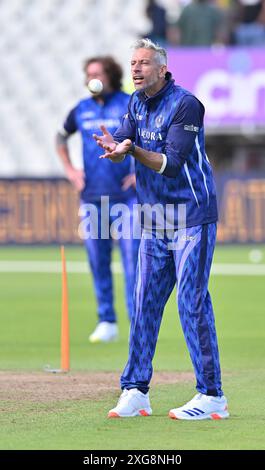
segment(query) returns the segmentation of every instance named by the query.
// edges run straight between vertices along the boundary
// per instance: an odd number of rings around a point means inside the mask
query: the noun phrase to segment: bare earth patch
[[[120,374],[115,372],[78,372],[60,373],[38,372],[24,372],[0,371],[0,400],[7,401],[16,402],[20,401],[46,403],[54,401],[66,400],[99,399],[111,392],[119,392],[119,380]],[[162,384],[170,384],[194,381],[194,375],[190,372],[182,372],[178,373],[168,372],[155,372],[152,382],[152,386]]]

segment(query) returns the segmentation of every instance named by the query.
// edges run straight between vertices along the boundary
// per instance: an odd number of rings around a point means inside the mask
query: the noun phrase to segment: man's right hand
[[[107,145],[114,144],[114,140],[112,135],[109,132],[104,125],[101,125],[100,128],[101,130],[103,135],[100,136],[96,134],[93,134],[93,138],[95,139],[97,143],[100,147],[104,148],[104,145]]]
[[[66,174],[68,179],[77,191],[79,191],[79,192],[83,190],[85,185],[85,174],[83,170],[74,168],[75,167],[70,167],[66,169]]]

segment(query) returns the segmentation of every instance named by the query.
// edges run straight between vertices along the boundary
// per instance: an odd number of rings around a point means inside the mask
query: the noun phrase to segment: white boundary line
[[[0,272],[5,273],[61,273],[61,263],[56,261],[17,261],[11,260],[9,261],[0,261]],[[238,276],[265,276],[265,264],[242,264],[214,263],[211,270],[211,275],[220,275],[227,276],[225,275]],[[89,267],[86,262],[72,261],[67,261],[67,273],[76,273],[81,274],[90,272]],[[123,272],[121,262],[112,262],[112,271],[119,274]]]

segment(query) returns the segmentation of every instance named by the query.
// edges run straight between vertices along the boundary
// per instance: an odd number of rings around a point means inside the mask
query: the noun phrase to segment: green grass
[[[1,402],[0,427],[0,449],[209,449],[265,449],[264,424],[265,417],[264,408],[265,381],[264,364],[265,343],[264,332],[264,276],[212,276],[210,285],[215,311],[223,376],[224,391],[229,399],[231,418],[220,422],[176,422],[167,418],[167,413],[170,408],[181,404],[194,395],[193,383],[153,386],[150,391],[154,415],[149,418],[136,418],[129,420],[106,420],[106,411],[115,404],[119,393],[117,384],[117,393],[112,392],[95,400],[68,400],[45,403],[30,403],[22,400],[12,406],[9,401]],[[60,303],[61,291],[60,274],[0,273],[0,370],[30,370],[40,372],[46,363],[54,367],[60,366]],[[115,294],[121,338],[119,342],[106,345],[90,345],[86,339],[96,323],[96,307],[90,274],[68,274],[70,310],[71,349],[71,371],[85,370],[121,371],[127,358],[128,342],[128,326],[123,295],[123,280],[121,275],[115,275]],[[179,321],[173,292],[165,310],[154,362],[154,370],[188,371],[192,369]],[[23,248],[0,248],[0,260],[60,260],[60,252],[57,247],[41,248],[35,247]],[[223,263],[249,263],[249,251],[257,247],[217,247],[214,262]],[[67,260],[86,261],[83,248],[66,247]],[[260,246],[264,258],[261,262],[265,263],[265,246]],[[116,252],[114,259],[119,259]]]
[[[151,397],[154,415],[147,418],[134,418],[126,420],[106,420],[106,411],[111,407],[117,398],[117,394],[111,394],[107,399],[91,402],[87,400],[44,404],[25,404],[22,410],[5,413],[1,420],[0,440],[2,449],[116,449],[124,450],[133,449],[241,449],[264,449],[264,414],[262,417],[265,376],[264,371],[259,371],[259,380],[263,385],[257,386],[257,371],[245,371],[244,375],[238,375],[227,377],[225,381],[229,396],[232,415],[229,420],[219,421],[188,422],[176,421],[166,418],[169,408],[185,401],[193,392],[192,385],[161,386],[154,388],[151,393]]]

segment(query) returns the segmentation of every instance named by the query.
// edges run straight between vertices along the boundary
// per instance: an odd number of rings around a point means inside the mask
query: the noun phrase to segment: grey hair
[[[155,51],[155,57],[159,65],[167,65],[167,54],[165,49],[151,41],[149,38],[142,38],[144,39],[139,39],[134,42],[132,46],[132,50],[133,48],[134,50],[143,48],[144,49],[150,49]]]

